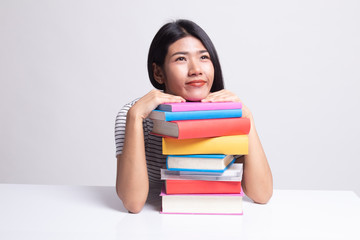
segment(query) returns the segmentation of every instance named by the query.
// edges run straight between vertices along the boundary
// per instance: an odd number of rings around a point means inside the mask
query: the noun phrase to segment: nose
[[[191,76],[197,76],[202,74],[202,72],[201,63],[199,61],[192,59],[194,60],[189,61],[189,68],[188,75]]]

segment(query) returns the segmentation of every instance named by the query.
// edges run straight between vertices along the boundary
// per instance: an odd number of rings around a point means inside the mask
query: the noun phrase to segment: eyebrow
[[[187,55],[190,53],[185,51],[179,51],[181,52],[176,52],[170,56],[172,57],[176,55]],[[208,53],[208,51],[206,50],[201,50],[197,52],[200,54],[204,53]]]

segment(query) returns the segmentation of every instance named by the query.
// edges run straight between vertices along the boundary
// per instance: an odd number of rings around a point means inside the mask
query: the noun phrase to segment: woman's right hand
[[[129,113],[130,113],[137,117],[141,117],[143,119],[147,118],[148,115],[159,105],[163,103],[174,102],[185,102],[186,100],[182,97],[169,94],[163,92],[159,90],[153,89],[148,93],[138,100],[129,111]]]

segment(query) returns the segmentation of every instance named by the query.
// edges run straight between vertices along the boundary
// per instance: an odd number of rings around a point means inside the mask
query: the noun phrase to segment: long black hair
[[[170,45],[178,40],[188,36],[192,36],[200,40],[208,52],[211,60],[214,67],[214,79],[213,84],[210,91],[213,92],[218,91],[224,89],[224,84],[223,79],[222,72],[219,60],[216,50],[211,40],[204,30],[199,26],[195,23],[189,20],[180,19],[173,22],[168,23],[161,27],[155,36],[150,46],[147,65],[148,67],[148,74],[151,82],[154,87],[160,90],[165,90],[165,85],[159,83],[154,79],[153,64],[154,63],[160,67],[163,68],[164,61]]]

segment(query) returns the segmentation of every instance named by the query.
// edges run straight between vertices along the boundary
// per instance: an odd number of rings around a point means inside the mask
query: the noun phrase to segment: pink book
[[[180,103],[168,103],[160,104],[157,108],[157,110],[172,112],[189,111],[195,111],[214,110],[237,109],[242,109],[242,105],[241,102],[204,102],[206,103],[200,102],[184,102]]]
[[[170,214],[194,214],[217,215],[243,215],[242,204],[242,198],[244,194],[241,188],[241,193],[237,194],[166,194],[164,186],[160,195],[162,198],[162,211],[159,213]]]

